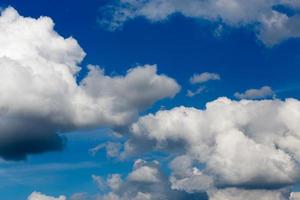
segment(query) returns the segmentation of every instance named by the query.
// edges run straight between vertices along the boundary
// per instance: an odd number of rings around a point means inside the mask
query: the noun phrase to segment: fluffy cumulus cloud
[[[140,118],[131,128],[132,137],[125,146],[123,154],[129,156],[140,150],[157,150],[169,153],[174,156],[178,155],[170,164],[172,171],[170,179],[173,189],[189,192],[197,192],[208,191],[219,187],[223,188],[230,187],[260,189],[273,189],[285,187],[299,182],[300,175],[299,171],[300,151],[300,128],[299,124],[300,116],[300,103],[297,99],[275,100],[247,100],[235,101],[225,98],[220,98],[212,102],[209,102],[204,110],[185,107],[177,107],[171,110],[159,111],[155,114],[150,114]],[[144,143],[138,143],[141,139]]]
[[[127,21],[139,17],[143,17],[152,22],[157,22],[166,20],[172,15],[177,13],[190,18],[203,19],[215,22],[226,24],[233,27],[250,25],[254,25],[258,38],[264,43],[269,46],[271,46],[289,38],[299,37],[300,33],[299,29],[300,25],[300,18],[297,12],[300,6],[299,1],[295,0],[256,0],[252,1],[244,0],[185,0],[187,1],[177,0],[118,0],[115,4],[107,6],[102,13],[104,17],[100,19],[100,23],[108,27],[109,29],[114,30],[120,27]],[[288,15],[281,11],[280,7],[285,7],[293,11],[295,11],[293,15]]]
[[[1,81],[0,90],[0,156],[6,159],[24,159],[28,153],[37,153],[45,151],[62,149],[66,140],[57,133],[62,133],[76,129],[91,128],[102,126],[118,129],[125,127],[137,118],[139,112],[147,108],[157,100],[168,97],[172,97],[178,92],[180,88],[176,81],[164,75],[158,75],[156,66],[138,66],[127,71],[125,76],[107,76],[99,66],[88,65],[89,73],[79,84],[76,77],[80,69],[79,65],[85,54],[75,39],[71,37],[64,38],[54,31],[54,22],[48,17],[33,18],[20,16],[14,8],[10,7],[2,11],[0,18],[0,77]]]
[[[240,93],[236,92],[234,95],[236,98],[241,99],[260,99],[273,97],[275,96],[275,92],[273,91],[271,87],[267,86],[264,86],[258,89],[249,89],[244,92],[245,93]]]
[[[54,197],[48,196],[38,192],[34,192],[26,199],[29,200],[66,200],[66,197],[64,196]]]

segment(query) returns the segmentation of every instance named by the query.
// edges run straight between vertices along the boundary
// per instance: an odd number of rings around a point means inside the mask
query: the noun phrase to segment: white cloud
[[[168,97],[172,97],[179,91],[180,87],[174,80],[164,75],[158,75],[156,66],[152,65],[139,66],[128,70],[125,76],[107,76],[99,66],[89,65],[88,75],[78,84],[76,80],[76,75],[80,69],[79,65],[85,54],[74,38],[63,38],[53,30],[54,23],[47,17],[33,18],[20,16],[15,9],[10,7],[4,10],[0,17],[0,77],[1,81],[0,90],[0,142],[0,156],[9,159],[24,159],[28,153],[37,153],[52,150],[61,150],[66,142],[57,134],[76,129],[100,127],[119,128],[126,126],[137,118],[139,113],[158,100]]]
[[[56,197],[47,196],[41,193],[38,192],[34,192],[26,199],[31,200],[66,200],[66,197],[64,196],[60,196],[56,198]]]
[[[268,15],[263,17],[261,21],[261,25],[260,32],[257,37],[265,43],[265,44],[270,45],[270,46],[290,38],[299,38],[300,36],[300,15],[298,14],[294,16],[288,17],[287,15],[274,11]]]
[[[249,89],[244,92],[245,93],[240,93],[236,92],[234,95],[236,98],[241,99],[260,99],[273,97],[275,96],[275,92],[273,91],[271,87],[267,86],[264,86],[258,89]]]
[[[207,104],[205,111],[181,106],[170,110],[159,111],[155,115],[150,114],[140,118],[131,128],[132,137],[125,146],[124,155],[129,155],[142,150],[159,150],[174,155],[182,153],[189,158],[180,162],[174,161],[172,165],[174,180],[184,180],[180,186],[172,186],[189,191],[195,191],[195,185],[188,184],[189,180],[195,184],[200,184],[199,191],[203,191],[202,179],[206,179],[207,187],[218,186],[225,187],[229,186],[259,188],[270,188],[281,187],[299,182],[300,175],[299,171],[300,149],[300,128],[299,124],[300,116],[300,102],[294,99],[280,100],[263,100],[259,101],[247,100],[235,101],[225,98],[220,98]],[[201,179],[197,180],[192,180],[197,173]],[[196,166],[202,165],[203,169]],[[136,142],[143,140],[143,143]]]
[[[128,179],[128,180],[137,182],[154,183],[159,182],[159,173],[158,168],[155,168],[151,166],[144,165],[144,161],[140,160],[138,160],[137,162],[136,160],[135,167],[136,169],[129,174]],[[141,165],[143,166],[140,166]]]
[[[138,17],[143,17],[152,22],[158,22],[166,20],[172,15],[177,13],[190,18],[203,19],[215,22],[221,22],[230,26],[234,27],[250,25],[255,25],[254,31],[258,29],[258,38],[264,43],[269,46],[271,46],[289,38],[299,37],[300,35],[299,26],[300,28],[299,18],[298,14],[293,16],[289,16],[273,8],[279,5],[281,5],[288,7],[293,10],[297,10],[300,6],[298,1],[294,0],[255,0],[251,1],[245,0],[208,0],[204,1],[194,0],[188,0],[184,1],[178,0],[152,0],[148,1],[130,0],[120,0],[114,5],[110,5],[103,9],[102,14],[105,16],[98,22],[112,30],[114,30],[122,26],[126,21],[134,19]]]
[[[230,189],[216,190],[209,192],[209,200],[288,200],[289,198],[289,192],[284,190],[248,190],[232,188],[228,188]]]
[[[99,200],[163,200],[180,200],[189,199],[189,194],[183,192],[179,192],[171,189],[167,177],[161,172],[159,164],[157,161],[150,162],[139,159],[134,163],[132,171],[125,180],[122,180],[120,175],[116,174],[109,176],[107,181],[108,185],[112,190],[108,193],[98,197]]]
[[[220,75],[215,73],[203,72],[205,73],[198,74],[194,74],[190,79],[190,83],[193,84],[200,84],[213,80],[220,80]]]

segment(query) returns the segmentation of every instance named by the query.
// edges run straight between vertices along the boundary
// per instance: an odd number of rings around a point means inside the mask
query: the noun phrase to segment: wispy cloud
[[[125,22],[139,17],[143,17],[151,22],[159,22],[167,20],[174,14],[178,13],[186,17],[197,19],[202,19],[233,27],[238,27],[250,25],[254,25],[252,31],[257,34],[257,38],[267,46],[272,46],[290,38],[300,37],[300,25],[299,20],[300,16],[296,11],[295,15],[290,16],[276,8],[276,6],[282,6],[294,11],[298,10],[300,6],[299,1],[295,0],[257,0],[253,1],[237,0],[232,0],[228,1],[224,0],[207,0],[203,1],[195,0],[152,0],[148,1],[132,0],[118,0],[101,10],[102,18],[98,20],[101,25],[112,31],[116,30],[123,26]]]
[[[200,84],[213,80],[220,80],[220,75],[216,73],[205,72],[200,74],[195,74],[189,79],[191,84]]]
[[[30,173],[49,172],[61,171],[72,170],[84,169],[95,168],[99,168],[101,165],[99,163],[93,162],[81,162],[77,163],[54,163],[34,164],[18,164],[17,166],[7,167],[0,169],[0,176],[4,176],[18,174],[26,173],[26,174]]]
[[[207,91],[206,85],[205,87],[204,84],[210,81],[216,81],[221,79],[220,75],[216,73],[206,72],[204,72],[200,74],[197,73],[190,77],[189,80],[190,84],[194,85],[198,85],[197,89],[193,90],[189,89],[186,94],[187,97],[193,97]]]

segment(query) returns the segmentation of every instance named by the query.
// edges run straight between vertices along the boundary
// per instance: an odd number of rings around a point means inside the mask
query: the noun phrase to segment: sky
[[[0,199],[19,200],[149,200],[289,200],[300,199],[300,125],[300,81],[299,77],[300,49],[300,4],[298,0],[108,0],[71,1],[67,0],[55,1],[47,0],[35,1],[1,0],[0,5],[0,149]]]

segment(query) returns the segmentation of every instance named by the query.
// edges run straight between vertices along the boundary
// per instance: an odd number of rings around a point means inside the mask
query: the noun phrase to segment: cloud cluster
[[[56,197],[58,198],[54,197],[48,196],[38,192],[34,192],[26,199],[29,200],[66,200],[66,197],[61,195],[62,196]]]
[[[86,193],[79,193],[73,194],[70,198],[70,200],[133,200],[166,200],[170,199],[183,200],[255,200],[299,200],[299,192],[291,192],[287,189],[275,190],[249,190],[233,188],[221,189],[216,189],[208,191],[208,195],[193,195],[185,193],[185,194],[177,192],[172,198],[169,196],[154,196],[153,193],[144,193],[140,191],[136,190],[132,196],[122,193],[126,196],[119,196],[116,191],[121,185],[121,179],[119,175],[116,174],[111,176],[108,180],[108,182],[114,182],[118,185],[115,187],[109,183],[115,192],[110,192],[110,193],[103,195],[90,195]],[[28,198],[28,200],[66,200],[66,196],[61,196],[57,198],[44,195],[38,192],[33,192]],[[132,191],[132,186],[129,185],[129,191]],[[144,190],[148,187],[143,186]],[[150,192],[155,192],[154,190]]]
[[[151,114],[142,117],[131,126],[132,137],[125,146],[124,155],[131,155],[140,149],[157,150],[166,152],[177,157],[171,163],[172,175],[170,179],[173,188],[189,192],[206,191],[216,187],[230,187],[260,189],[274,189],[288,186],[299,182],[300,175],[299,171],[300,151],[300,128],[299,124],[300,116],[300,102],[294,99],[278,100],[262,100],[258,101],[248,100],[235,101],[225,98],[220,98],[212,102],[209,102],[204,110],[180,106],[169,110],[159,111],[155,115]],[[143,143],[135,142],[143,139]]]
[[[143,17],[152,22],[157,22],[166,20],[172,15],[177,13],[190,18],[203,19],[215,22],[223,23],[233,27],[253,25],[258,38],[266,45],[271,46],[289,38],[299,37],[300,33],[299,29],[300,25],[300,17],[296,11],[300,6],[299,1],[295,0],[256,0],[252,1],[244,0],[207,0],[203,1],[195,0],[188,0],[184,1],[180,0],[145,0],[141,1],[137,0],[118,0],[116,4],[108,5],[101,13],[105,16],[100,19],[100,23],[113,31],[123,25],[126,21],[134,19],[138,17]],[[296,12],[292,15],[291,16],[281,11],[280,7],[285,7]]]
[[[228,188],[230,189],[217,190],[209,192],[209,200],[288,200],[290,195],[289,191],[285,190],[248,190],[232,188]]]
[[[172,174],[169,178],[161,171],[159,161],[147,161],[140,159],[136,160],[132,170],[124,180],[120,174],[112,174],[108,176],[106,182],[102,177],[94,175],[92,177],[98,187],[105,194],[99,194],[91,195],[87,193],[77,193],[72,195],[70,199],[73,200],[254,200],[294,200],[298,199],[299,193],[291,192],[288,188],[280,189],[244,189],[231,187],[227,188],[218,188],[212,187],[210,178],[207,176],[205,177],[197,168],[192,166],[194,162],[187,156],[180,156],[170,163],[172,172]],[[204,189],[205,192],[200,192],[198,191]]]
[[[273,97],[275,96],[275,92],[273,91],[271,87],[267,86],[264,86],[258,89],[249,89],[244,92],[245,93],[240,93],[236,92],[234,95],[236,98],[241,99],[260,99]]]
[[[176,191],[171,189],[167,177],[161,172],[159,162],[155,161],[150,162],[139,159],[135,161],[132,171],[124,181],[120,174],[113,174],[109,176],[107,180],[107,184],[111,191],[106,194],[101,196],[97,196],[97,200],[163,200],[191,200],[195,199],[202,200],[207,200],[207,197],[205,195],[202,197],[198,195],[196,199],[193,195],[183,192]]]
[[[77,129],[100,127],[106,127],[118,129],[126,126],[136,119],[139,112],[147,108],[156,101],[168,97],[172,97],[179,91],[180,87],[174,80],[164,75],[158,75],[156,66],[145,65],[136,67],[128,70],[125,76],[107,76],[99,66],[88,65],[89,73],[79,84],[76,77],[80,69],[79,65],[86,54],[72,37],[65,39],[53,30],[54,24],[51,19],[47,17],[33,18],[20,16],[16,10],[10,7],[2,11],[0,18],[0,77],[1,81],[0,90],[0,156],[6,159],[24,159],[28,153],[37,153],[52,150],[58,150],[63,148],[66,140],[58,134]]]

